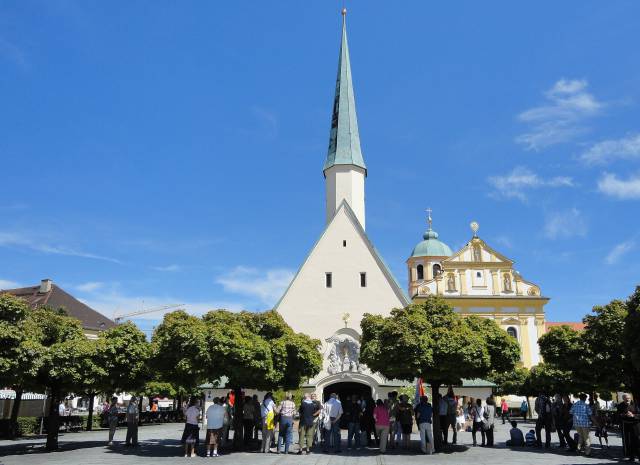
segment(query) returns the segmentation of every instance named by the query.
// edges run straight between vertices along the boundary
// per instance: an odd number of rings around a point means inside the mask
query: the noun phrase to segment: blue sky
[[[259,310],[272,306],[324,227],[324,184],[321,170],[327,149],[340,34],[340,1],[151,2],[43,1],[15,0],[0,2],[0,287],[34,284],[46,276],[108,315],[164,304],[185,303],[193,313],[219,307]],[[347,1],[350,50],[363,152],[367,165],[367,232],[401,283],[406,286],[405,260],[425,229],[425,208],[433,207],[434,227],[454,250],[470,239],[469,221],[480,222],[480,237],[516,262],[516,268],[552,299],[547,307],[549,320],[577,320],[595,305],[629,295],[640,279],[640,36],[640,3],[634,1],[498,2],[390,2]]]

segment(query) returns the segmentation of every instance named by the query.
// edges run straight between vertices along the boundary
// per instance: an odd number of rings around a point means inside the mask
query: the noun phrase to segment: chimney
[[[52,280],[48,278],[46,279],[42,279],[41,282],[39,292],[42,293],[47,293],[51,291],[52,287]]]

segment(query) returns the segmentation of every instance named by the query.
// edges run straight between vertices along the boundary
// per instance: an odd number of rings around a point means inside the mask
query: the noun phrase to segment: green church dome
[[[436,256],[451,256],[452,252],[449,246],[439,240],[438,239],[438,234],[433,229],[429,228],[423,236],[424,240],[417,244],[412,253],[411,257]]]

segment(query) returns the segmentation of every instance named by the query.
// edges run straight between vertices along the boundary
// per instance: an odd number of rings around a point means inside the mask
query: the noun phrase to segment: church
[[[387,314],[393,309],[423,300],[430,295],[442,295],[462,316],[473,314],[494,319],[521,344],[522,364],[531,367],[540,361],[536,340],[544,333],[544,307],[549,298],[542,297],[538,286],[526,280],[512,268],[514,262],[493,249],[478,236],[478,224],[472,223],[473,235],[465,246],[455,253],[443,242],[432,228],[431,211],[428,219],[429,227],[407,260],[408,284],[407,292],[401,287],[368,237],[366,231],[365,185],[368,174],[360,143],[346,27],[346,10],[342,10],[342,32],[328,150],[323,168],[326,200],[326,225],[278,303],[274,307],[294,330],[321,340],[324,357],[322,372],[304,386],[305,390],[315,392],[321,399],[333,391],[340,394],[353,393],[383,397],[407,383],[402,381],[386,379],[359,363],[360,339],[359,328],[363,313]],[[460,389],[462,395],[477,396],[491,386],[480,380],[468,380]]]

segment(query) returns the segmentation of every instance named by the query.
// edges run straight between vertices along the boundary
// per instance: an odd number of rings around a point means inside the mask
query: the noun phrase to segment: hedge
[[[17,417],[17,428],[18,436],[31,435],[35,434],[39,434],[40,428],[40,421],[38,417]]]

